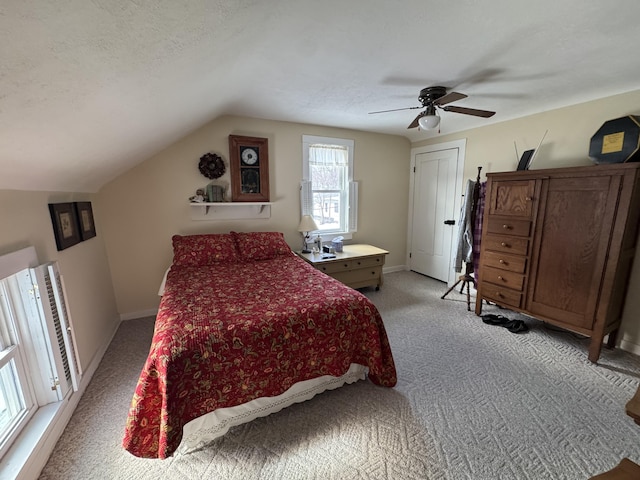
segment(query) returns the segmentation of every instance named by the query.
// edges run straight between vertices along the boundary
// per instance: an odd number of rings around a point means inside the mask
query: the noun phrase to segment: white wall
[[[35,246],[41,261],[58,260],[64,273],[83,367],[89,364],[117,327],[118,317],[154,311],[158,304],[157,289],[161,278],[171,259],[170,237],[176,233],[270,230],[283,231],[288,242],[296,249],[300,244],[300,236],[296,229],[299,218],[299,183],[301,176],[301,136],[305,134],[353,138],[356,143],[355,178],[360,181],[360,224],[353,242],[372,243],[391,251],[386,266],[403,266],[405,258],[407,223],[410,148],[467,138],[464,178],[475,178],[478,166],[483,166],[483,172],[513,170],[517,167],[513,144],[515,139],[519,151],[535,147],[547,128],[549,133],[532,168],[542,168],[592,164],[587,157],[590,138],[606,120],[640,112],[640,91],[629,93],[445,136],[438,136],[410,145],[406,138],[326,127],[234,117],[224,117],[211,122],[159,154],[145,161],[109,183],[97,195],[47,192],[0,191],[0,219],[7,228],[0,229],[0,255],[30,245]],[[200,156],[210,151],[220,154],[228,161],[228,134],[269,137],[272,214],[270,220],[197,222],[190,219],[189,196],[209,181],[198,172],[197,165]],[[55,202],[92,200],[98,236],[57,253],[47,203]],[[620,337],[623,345],[640,346],[640,296],[628,294]],[[638,254],[631,274],[630,292],[640,291],[640,259]]]

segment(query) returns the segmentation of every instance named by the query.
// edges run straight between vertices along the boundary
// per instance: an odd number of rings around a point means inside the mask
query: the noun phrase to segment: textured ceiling
[[[414,141],[438,134],[406,128],[420,110],[368,115],[371,111],[418,106],[417,94],[424,86],[443,85],[470,96],[454,105],[497,111],[495,117],[485,119],[447,112],[442,113],[442,135],[640,88],[640,67],[638,63],[640,4],[637,0],[592,1],[576,0],[539,0],[527,3],[510,0],[401,0],[234,0],[26,0],[1,2],[0,13],[0,188],[35,190],[96,191],[108,181],[212,119],[227,114],[333,126],[403,135]]]

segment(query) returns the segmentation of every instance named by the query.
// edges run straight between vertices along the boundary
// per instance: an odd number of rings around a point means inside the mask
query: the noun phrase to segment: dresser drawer
[[[503,306],[508,306],[516,308],[520,308],[522,295],[520,292],[490,284],[485,284],[482,288],[482,297]]]
[[[348,271],[332,273],[331,276],[336,279],[348,285],[356,285],[355,289],[364,284],[375,285],[379,283],[382,276],[382,267],[368,267],[370,268],[365,268]]]
[[[375,266],[380,266],[384,265],[385,258],[384,254],[380,256],[363,258],[359,259],[355,259],[351,260],[352,263],[351,268],[355,269],[359,268]]]
[[[524,275],[510,271],[485,266],[482,274],[484,282],[488,282],[499,287],[506,287],[521,292],[524,284]],[[491,286],[487,286],[487,288],[492,288]]]
[[[524,237],[529,237],[531,226],[531,221],[500,217],[489,217],[487,225],[487,233],[491,233],[507,235],[512,235]]]
[[[494,267],[498,269],[511,271],[518,273],[524,273],[526,265],[526,258],[521,256],[512,255],[496,252],[484,251],[483,266],[488,267]]]
[[[529,240],[525,238],[509,237],[492,234],[487,234],[482,240],[486,249],[489,250],[506,253],[521,255],[527,255]]]
[[[353,260],[344,260],[342,261],[334,261],[326,263],[317,264],[316,268],[321,271],[325,273],[330,274],[337,272],[342,272],[347,271],[353,268]]]

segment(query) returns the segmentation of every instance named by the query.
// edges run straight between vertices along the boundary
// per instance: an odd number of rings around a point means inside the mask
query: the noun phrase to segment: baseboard
[[[396,272],[403,271],[407,271],[408,267],[404,265],[399,265],[397,266],[383,267],[383,274]]]
[[[158,308],[152,309],[135,312],[125,313],[127,314],[121,314],[120,317],[121,321],[133,320],[134,319],[143,318],[152,316],[155,317],[158,312]]]
[[[620,342],[619,347],[619,348],[623,350],[634,354],[640,356],[640,345],[634,343],[623,338]]]
[[[42,407],[35,413],[50,417],[41,421],[39,426],[36,422],[30,422],[2,461],[0,468],[0,478],[14,478],[18,480],[32,480],[38,478],[77,406],[86,388],[90,382],[119,327],[118,321],[113,330],[91,361],[87,368],[83,369],[83,373],[78,386],[78,390],[60,403]],[[42,433],[29,432],[30,426],[32,430],[41,429]]]

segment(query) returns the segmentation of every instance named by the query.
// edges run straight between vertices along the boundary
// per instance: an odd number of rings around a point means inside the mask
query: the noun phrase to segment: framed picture
[[[81,238],[76,210],[74,203],[65,203],[49,204],[49,209],[51,217],[57,249],[59,251],[63,250],[80,242]]]
[[[229,135],[231,190],[232,202],[269,202],[269,176],[268,153],[268,138]]]
[[[80,230],[80,236],[83,241],[92,238],[96,236],[96,232],[92,209],[91,202],[76,202],[75,204]]]

